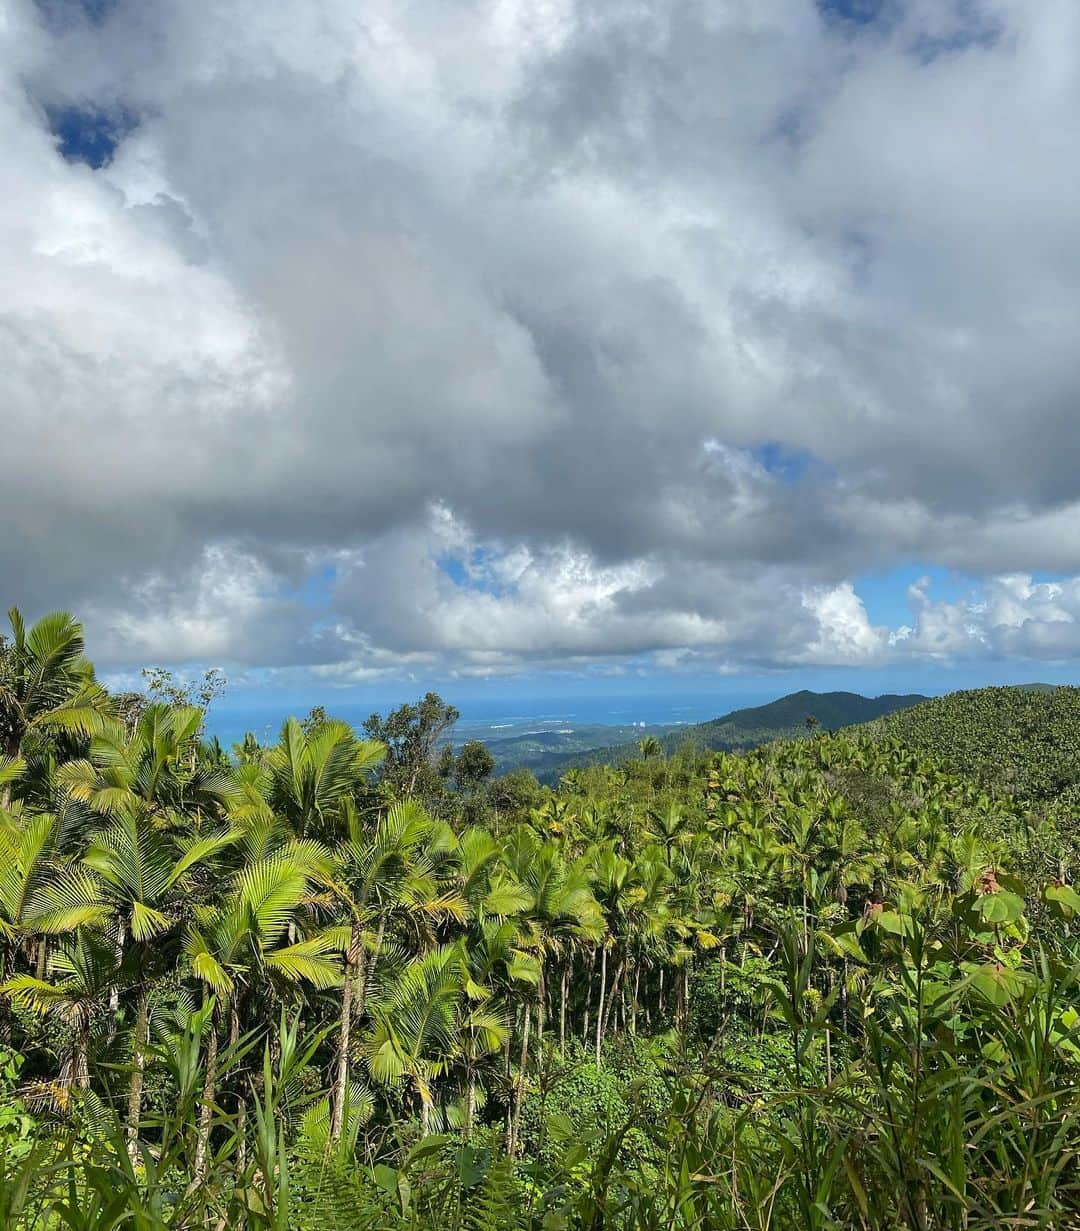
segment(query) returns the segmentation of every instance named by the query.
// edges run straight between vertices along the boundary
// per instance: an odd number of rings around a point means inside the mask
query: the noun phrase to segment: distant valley
[[[640,726],[581,725],[565,730],[544,730],[484,741],[496,759],[496,769],[500,774],[515,768],[528,768],[543,781],[553,781],[573,765],[619,761],[638,755],[638,741],[650,736],[657,738],[666,753],[688,743],[712,750],[745,750],[776,739],[804,736],[810,728],[833,730],[874,720],[911,707],[928,699],[920,694],[889,694],[874,698],[843,691],[822,693],[802,690],[761,706],[739,709],[712,720],[696,724]]]

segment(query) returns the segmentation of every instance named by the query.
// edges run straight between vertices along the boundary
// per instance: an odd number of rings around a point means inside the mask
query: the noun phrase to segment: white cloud
[[[928,583],[924,580],[910,590],[917,623],[894,642],[902,652],[949,659],[968,658],[1011,658],[1052,661],[1068,661],[1080,654],[1080,577],[1058,582],[1038,582],[1023,573],[993,577],[972,597],[951,601],[935,601],[930,597]]]
[[[1080,574],[1080,482],[1072,454],[1077,398],[1080,76],[1072,53],[1080,17],[1070,1],[903,3],[867,27],[829,21],[810,0],[747,4],[468,0],[465,5],[223,0],[210,9],[119,1],[93,22],[73,7],[9,0],[0,27],[0,111],[10,192],[0,204],[0,401],[8,463],[0,490],[0,573],[28,610],[63,604],[87,614],[103,656],[121,668],[148,658],[294,666],[357,681],[400,670],[508,673],[527,663],[736,670],[745,665],[870,664],[898,657],[1075,656],[1076,581],[1016,583],[1015,573]],[[855,578],[913,559],[972,575],[977,599],[942,603],[917,590],[910,626],[871,626]],[[48,115],[77,106],[136,120],[102,169],[64,160],[48,130]]]

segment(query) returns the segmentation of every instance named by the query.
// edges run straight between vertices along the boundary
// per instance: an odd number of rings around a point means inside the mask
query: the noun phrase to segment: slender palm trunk
[[[566,1025],[569,971],[569,960],[562,967],[560,986],[560,1055],[565,1057],[566,1045]]]
[[[90,1035],[90,1022],[88,1013],[80,1013],[75,1036],[71,1078],[71,1084],[75,1089],[84,1091],[90,1088],[89,1063]]]
[[[842,1023],[844,1036],[847,1037],[848,1033],[848,992],[849,970],[849,961],[846,955],[843,959],[841,992],[840,999],[841,1003]]]
[[[237,1141],[237,1171],[242,1174],[247,1165],[248,1147],[246,1135],[247,1109],[247,1098],[242,1079],[238,1080],[235,1098],[235,1110],[236,1114],[235,1129]],[[228,1041],[228,1047],[231,1054],[238,1043],[240,1035],[240,996],[232,998],[229,1007],[230,1023]],[[255,1074],[255,1080],[261,1080],[261,1072]]]
[[[118,977],[109,988],[109,1024],[108,1029],[110,1040],[114,1037],[118,1026],[119,1008],[119,982]],[[115,960],[117,973],[123,960],[126,937],[125,920],[121,917],[118,921],[117,934],[115,949]]]
[[[538,1046],[542,1047],[545,1018],[545,1007],[546,991],[545,970],[542,955],[539,962],[538,995],[537,1022],[537,1040]]]
[[[630,1021],[630,1033],[636,1036],[637,1026],[637,1016],[639,1004],[639,990],[640,968],[640,964],[635,964],[633,983],[632,987]]]
[[[687,1023],[689,1010],[689,993],[690,959],[688,958],[682,969],[682,975],[680,991],[680,1012],[681,1026],[685,1029]]]
[[[349,948],[346,959],[340,1019],[338,1055],[332,1102],[332,1113],[330,1139],[334,1144],[340,1140],[344,1123],[345,1106],[348,1095],[349,1073],[349,1049],[353,1008],[354,972],[358,972],[362,959],[362,932],[359,922],[354,920],[351,931]]]
[[[476,1080],[475,1071],[471,1060],[468,1065],[466,1099],[465,1104],[464,1135],[466,1140],[471,1140],[472,1131],[476,1090]]]
[[[595,1057],[596,1065],[600,1064],[601,1047],[605,1005],[607,970],[607,950],[605,945],[601,953],[601,977],[597,1013],[595,1043]]]
[[[11,736],[5,741],[4,752],[7,757],[13,760],[20,756],[21,746],[21,740],[16,736]],[[0,790],[0,805],[5,811],[10,809],[12,796],[12,783],[9,779]]]
[[[599,1045],[607,1035],[609,1026],[613,1019],[617,1020],[616,1009],[621,983],[625,968],[625,961],[621,960],[616,968],[612,982],[606,1010],[603,1015],[601,1032],[598,1044],[597,1060],[599,1064]]]
[[[531,1017],[531,1005],[527,1002],[524,1007],[524,1014],[518,1079],[514,1093],[514,1102],[508,1148],[508,1152],[511,1158],[515,1157],[518,1147],[521,1109],[524,1097]]]
[[[7,1045],[11,1044],[11,1005],[9,997],[5,995],[0,995],[0,1044]],[[8,966],[10,959],[10,952],[9,945],[5,942],[0,945],[0,985],[7,981],[8,974]]]
[[[587,975],[585,982],[585,1004],[583,1034],[584,1046],[588,1045],[590,1034],[590,1025],[592,982],[596,961],[596,950],[592,949],[590,956]]]
[[[138,1134],[141,1117],[142,1093],[144,1081],[146,1050],[149,1034],[149,1019],[148,992],[144,989],[140,991],[135,1018],[132,1057],[132,1069],[129,1086],[127,1110],[127,1127],[126,1131],[129,1152],[134,1159],[137,1155]]]
[[[216,1091],[218,1060],[218,1008],[216,1005],[211,1019],[205,1066],[205,1077],[200,1106],[196,1152],[192,1184],[197,1185],[204,1181],[207,1171],[209,1143],[213,1114],[213,1107]]]

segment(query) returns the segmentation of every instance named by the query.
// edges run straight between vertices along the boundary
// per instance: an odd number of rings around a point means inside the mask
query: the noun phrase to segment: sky
[[[991,681],[1075,680],[1080,634],[1080,5],[1070,0],[519,0],[0,0],[0,131],[4,133],[5,191],[0,200],[0,527],[2,595],[32,616],[62,606],[80,616],[101,675],[122,686],[150,663],[189,673],[221,666],[237,699],[406,696],[433,685],[451,697],[665,691],[776,695],[801,686],[927,692]]]

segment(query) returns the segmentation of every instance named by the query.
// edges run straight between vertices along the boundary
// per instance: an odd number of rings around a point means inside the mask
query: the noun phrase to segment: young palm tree
[[[107,819],[137,813],[153,820],[155,826],[183,831],[222,819],[226,808],[239,801],[239,787],[232,774],[211,763],[202,764],[196,754],[204,716],[202,709],[194,706],[170,706],[159,703],[146,708],[130,735],[121,729],[110,729],[92,738],[88,756],[64,764],[57,773],[59,783],[71,797]]]
[[[123,961],[127,937],[132,941],[138,970],[145,973],[151,965],[152,949],[161,943],[164,934],[181,923],[191,872],[237,840],[237,834],[224,830],[197,837],[173,839],[152,825],[149,812],[141,809],[123,812],[109,827],[95,838],[82,861],[99,878],[102,897],[109,903],[115,922],[115,949],[118,966]],[[140,1121],[146,1047],[149,1039],[149,1006],[150,984],[144,973],[137,983],[137,998],[132,1041],[132,1067],[128,1099],[128,1139],[134,1147]],[[110,995],[110,1011],[115,1022],[120,992],[117,985]]]
[[[344,814],[349,836],[334,848],[330,886],[339,903],[346,908],[350,920],[340,1017],[338,1048],[332,1096],[331,1140],[336,1142],[341,1138],[349,1089],[351,1022],[363,1016],[370,970],[378,956],[388,915],[403,902],[410,876],[416,871],[418,849],[430,831],[431,821],[419,806],[411,802],[397,805],[370,830],[366,830],[355,807],[345,807]]]
[[[200,913],[188,927],[184,944],[186,959],[192,974],[203,983],[206,1000],[214,1000],[215,1010],[209,1033],[193,1181],[202,1181],[205,1171],[218,1073],[218,1028],[226,1010],[234,1023],[239,1023],[241,1002],[248,993],[306,984],[319,990],[339,985],[342,979],[340,957],[344,944],[340,929],[317,930],[299,940],[291,938],[313,893],[330,878],[330,855],[315,842],[270,838],[263,830],[255,829],[239,838],[239,850],[260,852],[238,870],[222,903]]]
[[[461,1054],[466,1013],[463,995],[466,966],[460,943],[436,948],[408,964],[374,1009],[374,1021],[363,1043],[369,1071],[376,1081],[385,1084],[406,1083],[418,1098],[424,1132],[430,1131],[436,1106],[435,1081],[446,1074]]]
[[[515,916],[522,936],[519,947],[533,955],[537,965],[538,1035],[542,1038],[547,987],[545,972],[547,960],[551,955],[568,953],[574,942],[582,940],[598,941],[604,933],[604,918],[591,888],[585,863],[567,863],[557,843],[539,841],[531,830],[521,826],[511,837],[505,848],[504,857],[508,873],[526,895],[526,901]],[[523,1007],[518,1081],[514,1094],[509,1139],[509,1152],[513,1155],[517,1146],[520,1115],[527,1075],[529,1037],[532,1020],[532,1003],[526,998]]]
[[[376,740],[359,740],[348,724],[333,720],[324,721],[309,734],[296,719],[291,718],[283,725],[278,743],[267,752],[265,760],[268,777],[265,791],[267,802],[276,814],[284,819],[297,836],[335,837],[340,831],[341,810],[345,801],[353,797],[364,780],[386,755],[385,746]]]
[[[82,626],[64,611],[42,617],[28,632],[19,609],[13,607],[8,613],[13,635],[0,649],[0,754],[10,762],[21,758],[27,737],[55,734],[91,736],[110,728],[116,722],[108,695],[95,679],[92,666],[85,657]],[[13,782],[8,776],[0,785],[0,807],[10,808]]]
[[[108,907],[97,892],[93,877],[65,857],[63,818],[54,813],[26,814],[18,804],[14,811],[0,811],[0,983],[13,971],[13,960],[21,944],[37,949],[39,974],[44,973],[45,938],[70,932],[83,925],[101,925],[108,917]],[[5,1038],[9,1029],[8,1000],[0,994],[0,1039]]]
[[[60,1071],[56,1095],[63,1102],[70,1087],[84,1091],[90,1087],[90,1051],[92,1027],[95,1020],[104,1014],[111,990],[119,976],[114,949],[105,938],[85,928],[79,928],[72,937],[65,938],[50,958],[52,981],[25,974],[10,979],[2,989],[17,1003],[38,1014],[56,1016],[72,1029],[71,1053]]]

